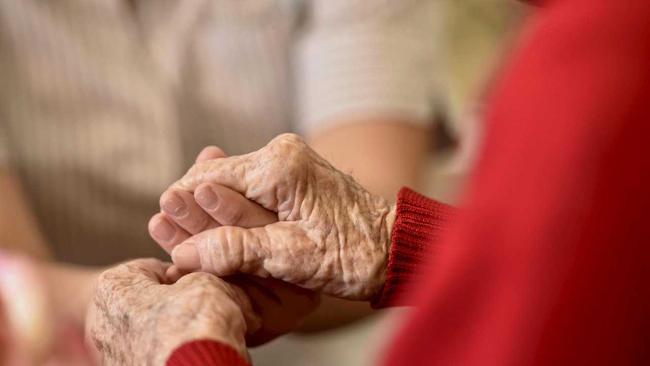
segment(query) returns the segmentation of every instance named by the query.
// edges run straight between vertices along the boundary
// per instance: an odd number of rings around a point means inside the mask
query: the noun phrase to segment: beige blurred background
[[[480,117],[486,88],[515,39],[518,29],[530,8],[516,1],[502,0],[442,0],[444,4],[440,19],[444,26],[442,31],[444,35],[440,54],[443,58],[443,93],[439,107],[440,124],[446,135],[439,144],[439,148],[429,161],[426,180],[419,189],[426,194],[446,202],[457,202],[480,143]],[[331,365],[352,366],[375,365],[385,351],[392,332],[399,328],[402,318],[408,315],[408,308],[382,310],[371,317],[345,327],[313,335],[290,335],[253,350],[251,354],[255,365],[327,366]]]
[[[190,165],[200,148],[216,141],[226,152],[237,154],[256,149],[281,132],[309,130],[295,122],[293,106],[297,91],[286,86],[296,65],[285,51],[293,40],[290,27],[302,16],[292,4],[309,2],[294,0],[272,2],[248,0],[237,3],[220,0],[220,12],[210,12],[214,4],[207,0],[185,0],[184,7],[172,0],[96,0],[30,1],[0,0],[0,168],[10,167],[22,184],[37,223],[51,245],[55,259],[89,265],[106,265],[129,257],[166,256],[148,237],[146,221],[158,208],[157,196]],[[432,0],[424,7],[435,12],[430,24],[419,24],[418,33],[431,28],[431,47],[436,67],[422,73],[421,80],[434,80],[437,88],[426,109],[410,105],[408,89],[397,97],[407,99],[391,106],[410,110],[410,116],[425,117],[418,127],[434,126],[436,145],[426,163],[426,177],[418,190],[446,202],[456,202],[480,145],[482,98],[527,9],[516,0]],[[252,351],[254,365],[372,365],[378,358],[406,309],[383,311],[348,326],[318,333],[289,335]],[[311,98],[304,120],[317,120],[339,111],[336,102]],[[387,14],[401,11],[402,2],[378,1]],[[413,51],[408,45],[392,44],[393,50]],[[339,1],[338,17],[345,17],[345,1]],[[419,14],[412,15],[415,22],[421,20]],[[352,8],[363,16],[362,7]],[[381,59],[374,66],[381,72]],[[354,109],[355,100],[345,101]]]

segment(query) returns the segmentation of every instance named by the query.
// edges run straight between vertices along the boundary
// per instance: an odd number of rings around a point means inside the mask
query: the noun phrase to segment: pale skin
[[[397,191],[402,185],[417,186],[418,172],[424,159],[430,137],[426,129],[396,120],[358,118],[352,123],[342,123],[333,128],[308,137],[308,141],[337,167],[352,174],[372,191],[384,195],[390,200],[394,199]],[[52,261],[46,241],[41,234],[19,181],[10,170],[1,170],[0,175],[0,197],[3,203],[0,207],[0,247],[21,253],[36,258],[42,263],[43,277],[57,289],[51,296],[54,311],[80,325],[84,322],[84,314],[92,295],[92,284],[103,269],[67,265]],[[302,330],[321,330],[344,324],[369,314],[371,310],[367,303],[347,301],[325,296],[321,305],[304,323]],[[221,218],[228,224],[250,227],[263,226],[278,219],[275,215],[254,205],[247,205],[241,214],[233,211],[232,207],[239,207],[240,200],[234,195],[229,195],[223,208],[230,207],[230,211],[215,213],[215,215],[242,215],[231,219]],[[256,342],[261,342],[277,333],[296,326],[296,319],[286,319],[288,324],[273,324],[271,333]],[[169,250],[190,234],[179,230],[167,249]],[[313,309],[314,302],[307,301],[296,304],[300,310]],[[219,158],[223,152],[208,151],[201,159]],[[273,309],[269,318],[278,319],[277,312]],[[382,165],[372,165],[377,160],[383,161]],[[373,160],[366,157],[378,157]]]
[[[45,288],[57,288],[48,298],[52,301],[51,307],[58,312],[57,316],[80,326],[83,325],[86,306],[92,294],[92,284],[100,270],[86,267],[51,262],[51,255],[45,240],[38,227],[37,222],[27,203],[26,196],[19,182],[9,170],[0,170],[0,195],[3,203],[0,207],[0,247],[9,251],[26,255],[37,260],[40,264],[39,269],[42,273],[42,278],[46,283]]]
[[[30,255],[37,258],[39,264],[37,269],[44,284],[43,288],[53,290],[45,295],[50,302],[47,307],[53,310],[53,319],[83,328],[86,318],[85,314],[93,294],[93,286],[98,276],[104,269],[70,265],[55,262],[50,259],[44,241],[36,228],[36,222],[27,208],[25,197],[21,195],[20,187],[15,179],[9,179],[8,186],[16,192],[1,209],[3,221],[8,227],[3,227],[5,243],[28,243],[23,246],[4,247],[13,252]],[[262,321],[262,325],[255,334],[248,334],[247,341],[249,346],[259,345],[299,327],[307,314],[311,313],[319,304],[320,298],[315,294],[279,281],[270,281],[261,279],[253,280],[231,277],[230,282],[236,283],[249,294]],[[203,159],[213,159],[224,155],[220,150],[207,150],[197,158],[197,162]],[[11,220],[17,220],[16,226],[10,226]],[[179,273],[169,273],[170,276],[180,277]],[[20,215],[12,215],[12,209]],[[281,315],[291,313],[290,317]],[[31,227],[32,231],[26,230]]]
[[[261,227],[248,228],[225,226],[208,229],[192,236],[172,249],[172,260],[183,271],[206,271],[222,276],[237,273],[247,273],[266,278],[271,277],[337,297],[353,300],[369,301],[379,294],[385,279],[392,225],[395,217],[395,208],[382,197],[366,190],[351,177],[336,169],[314,151],[297,135],[285,134],[276,138],[260,150],[246,155],[216,159],[195,164],[185,176],[162,195],[194,192],[199,202],[202,190],[217,184],[242,194],[248,199],[277,214],[278,222]]]
[[[421,125],[412,124],[405,120],[381,118],[349,118],[344,124],[306,137],[307,143],[316,151],[341,171],[351,174],[361,184],[371,192],[381,195],[390,202],[394,201],[401,186],[419,187],[421,183],[421,172],[428,154],[431,154],[432,131]],[[353,302],[327,296],[323,296],[320,307],[305,321],[301,331],[316,331],[330,328],[335,325],[343,325],[364,317],[372,313],[370,306],[364,302]]]
[[[329,160],[338,168],[351,174],[372,192],[378,193],[392,201],[401,186],[417,186],[421,170],[432,137],[427,129],[401,121],[385,120],[367,120],[361,119],[319,133],[307,140],[311,146]],[[236,192],[220,185],[211,185],[195,191],[196,203],[217,222],[226,225],[248,227],[260,227],[274,222],[278,219],[275,214],[245,199]],[[371,314],[372,310],[367,303],[347,301],[325,295],[316,311],[307,318],[300,330],[305,331],[316,331],[345,324]],[[156,240],[164,248],[168,251],[190,236],[189,233],[181,229],[181,225],[174,225],[174,216],[163,213],[154,217],[150,223],[150,231],[155,240],[156,234],[151,231],[162,219],[167,228],[161,230],[175,233],[173,239],[168,241]],[[205,214],[199,210],[188,194],[179,192],[189,208],[189,213],[184,218],[184,223],[194,222],[207,227],[215,227],[220,225],[213,223],[206,224]],[[220,204],[214,208],[202,204],[202,197],[211,190],[218,196]],[[218,151],[215,156],[221,155],[221,149],[209,147],[203,152]],[[171,190],[161,197],[161,207],[169,197]],[[368,159],[370,155],[377,159]]]
[[[211,339],[230,346],[243,356],[247,356],[245,334],[254,331],[260,321],[243,291],[206,272],[222,276],[242,272],[264,277],[270,276],[307,288],[344,298],[369,301],[379,294],[384,281],[390,240],[389,236],[395,217],[395,209],[385,199],[366,190],[351,177],[331,166],[296,135],[286,134],[280,136],[258,151],[243,156],[223,157],[199,162],[161,197],[177,196],[183,207],[171,209],[163,200],[163,207],[175,221],[186,220],[194,215],[208,215],[214,221],[203,219],[204,231],[197,226],[192,229],[200,232],[170,247],[176,267],[154,260],[137,260],[106,271],[98,281],[94,301],[89,313],[88,332],[106,365],[137,364],[163,365],[175,348],[189,341],[200,339]],[[241,214],[229,206],[229,216],[219,216],[220,198],[234,197],[244,209],[252,210],[252,201],[278,218],[264,227],[224,226],[220,219],[242,220]],[[198,204],[208,208],[203,213],[189,208],[184,199],[191,191]],[[156,220],[170,220],[166,212],[153,218],[150,227],[156,232]],[[179,278],[177,274],[184,271],[200,271]],[[266,214],[257,207],[257,215]]]
[[[245,335],[254,333],[260,326],[261,321],[243,290],[207,273],[194,273],[173,281],[165,276],[169,265],[154,259],[140,259],[117,266],[102,273],[97,280],[95,295],[89,309],[86,334],[98,351],[103,365],[164,365],[174,350],[186,342],[198,339],[214,340],[231,347],[247,358]]]

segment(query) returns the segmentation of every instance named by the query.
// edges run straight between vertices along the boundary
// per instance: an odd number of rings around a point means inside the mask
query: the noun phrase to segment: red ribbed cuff
[[[195,340],[186,343],[177,348],[171,355],[166,364],[168,366],[251,366],[249,362],[242,357],[234,348],[214,340]]]
[[[404,187],[399,191],[396,210],[396,217],[391,236],[391,246],[389,256],[386,281],[381,292],[371,304],[375,308],[409,305],[404,295],[409,292],[418,281],[423,266],[435,253],[435,248],[441,235],[448,227],[451,220],[456,214],[456,209],[443,203],[430,199]]]

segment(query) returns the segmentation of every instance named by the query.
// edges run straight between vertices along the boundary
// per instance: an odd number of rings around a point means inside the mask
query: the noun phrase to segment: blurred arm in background
[[[0,320],[5,316],[10,325],[3,324],[7,344],[0,344],[0,362],[7,361],[11,364],[13,357],[31,362],[41,362],[45,359],[70,365],[87,365],[86,352],[80,348],[83,342],[83,325],[86,313],[86,307],[92,295],[92,285],[98,272],[75,266],[51,262],[51,254],[45,239],[38,227],[37,221],[29,205],[19,179],[5,166],[0,166],[0,239],[0,260],[5,261],[0,269],[0,306]],[[30,318],[21,322],[11,310],[30,311]],[[21,293],[15,293],[13,286],[20,286]],[[18,255],[27,259],[18,261],[12,255]],[[12,262],[13,268],[3,267]]]
[[[45,243],[45,240],[38,227],[36,219],[28,204],[24,193],[18,178],[6,167],[0,169],[0,196],[2,203],[0,206],[0,248],[5,249],[34,257],[34,258],[43,259],[49,258],[51,254]]]
[[[53,312],[68,321],[72,321],[76,325],[82,326],[85,318],[85,309],[91,295],[91,285],[99,271],[83,269],[79,266],[49,263],[52,258],[45,239],[38,227],[37,221],[29,205],[19,180],[7,167],[0,169],[0,231],[0,250],[4,250],[29,257],[38,262],[40,274],[46,289],[52,290],[48,297],[53,303],[51,304]]]
[[[29,201],[17,173],[11,167],[8,140],[4,126],[0,123],[0,252],[4,250],[33,259],[37,266],[45,290],[49,291],[46,298],[52,302],[47,306],[52,310],[53,318],[59,318],[66,322],[71,322],[81,330],[84,323],[86,306],[92,294],[92,284],[99,273],[102,269],[89,269],[79,266],[57,263],[53,263],[53,258],[46,239],[40,230],[36,216],[30,206]]]
[[[303,36],[299,42],[297,51],[297,97],[299,129],[313,148],[339,169],[351,174],[362,184],[390,201],[394,200],[401,186],[419,187],[422,167],[431,149],[436,60],[437,38],[439,34],[441,11],[440,2],[427,0],[389,1],[372,2],[335,0],[312,2],[313,6],[307,11]],[[324,297],[318,310],[304,324],[303,331],[314,331],[345,324],[370,314],[372,310],[367,304]]]

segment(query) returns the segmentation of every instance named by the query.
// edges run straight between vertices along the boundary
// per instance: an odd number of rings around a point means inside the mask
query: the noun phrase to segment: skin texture
[[[171,187],[170,191],[184,190],[188,192],[199,191],[205,183],[219,184],[238,192],[272,212],[276,212],[279,222],[262,227],[250,228],[223,226],[201,232],[172,249],[172,258],[179,268],[186,271],[203,270],[222,276],[242,272],[264,277],[271,277],[337,297],[355,300],[369,300],[379,292],[384,281],[394,210],[385,199],[366,190],[351,177],[337,170],[310,148],[297,135],[285,134],[276,138],[265,147],[247,155],[216,159],[198,163],[179,181]]]
[[[306,137],[307,143],[320,155],[330,162],[336,168],[353,176],[357,181],[371,192],[382,196],[390,202],[394,201],[400,188],[404,186],[416,188],[421,186],[422,175],[427,159],[432,157],[434,131],[421,123],[409,120],[362,116],[355,118],[347,115],[342,121],[333,121],[333,127],[318,131]],[[320,307],[304,321],[301,331],[308,332],[319,331],[347,324],[365,317],[375,312],[367,302],[349,301],[328,296],[323,296]]]
[[[53,319],[67,323],[83,332],[84,315],[92,294],[92,288],[95,278],[104,269],[63,264],[52,261],[50,252],[46,241],[38,228],[37,221],[29,207],[27,197],[19,181],[11,171],[5,170],[0,170],[0,224],[0,248],[10,253],[25,255],[33,259],[41,280],[45,282],[45,288],[54,290],[47,294],[51,305]]]
[[[212,339],[231,346],[247,358],[245,334],[256,330],[260,321],[247,297],[241,289],[207,273],[192,273],[169,285],[165,273],[170,265],[154,259],[140,259],[117,266],[102,273],[97,281],[94,299],[88,313],[87,334],[98,351],[103,365],[164,365],[173,350],[188,341],[196,339]]]
[[[207,183],[193,195],[183,190],[171,190],[162,195],[160,199],[161,213],[154,215],[149,223],[149,231],[153,239],[169,254],[173,248],[187,238],[208,228],[213,228],[225,225],[235,225],[243,227],[254,227],[263,226],[277,221],[276,214],[250,201],[238,193],[222,186]],[[249,297],[257,314],[262,318],[260,329],[247,337],[247,346],[255,346],[263,344],[279,336],[296,330],[301,326],[305,318],[315,310],[320,302],[320,296],[316,293],[279,280],[240,275],[227,278],[228,282],[236,284],[244,290]],[[225,153],[217,147],[210,146],[204,149],[197,157],[197,163],[225,157]],[[175,281],[187,272],[172,266],[166,271],[166,276]]]
[[[389,201],[394,199],[399,188],[405,185],[414,187],[418,186],[421,172],[432,141],[432,132],[421,124],[398,120],[358,118],[337,123],[333,127],[307,137],[308,144],[341,171],[348,172],[371,192],[382,195]],[[221,226],[261,227],[278,221],[276,214],[245,198],[241,194],[221,185],[206,183],[195,189],[194,198],[200,208],[193,202],[186,202],[188,209],[183,218],[183,222],[195,221],[194,227],[203,225],[215,227],[205,221],[206,213]],[[374,312],[368,303],[323,296],[319,307],[307,317],[299,330],[310,332],[323,330],[346,324],[364,317]],[[168,252],[191,235],[178,224],[174,225],[175,217],[166,215],[163,210],[151,220],[149,228],[152,237]],[[225,157],[225,153],[217,147],[212,146],[204,149],[199,155],[197,162]],[[170,194],[161,196],[161,207],[166,207]],[[160,234],[165,234],[168,240],[160,240]],[[282,318],[290,322],[291,314]],[[189,195],[180,193],[184,200]]]
[[[351,174],[359,183],[371,192],[382,196],[390,201],[394,200],[400,188],[404,186],[417,187],[421,185],[423,167],[432,153],[433,131],[419,123],[410,123],[406,120],[370,119],[347,120],[336,126],[306,137],[307,143],[320,155],[341,171]]]

